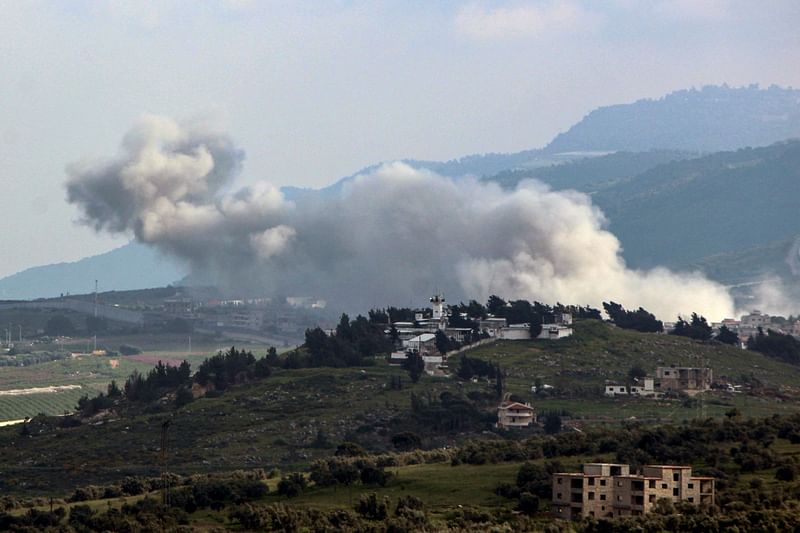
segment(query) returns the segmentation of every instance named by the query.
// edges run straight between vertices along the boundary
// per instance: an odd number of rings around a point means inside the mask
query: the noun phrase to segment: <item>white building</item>
[[[502,428],[521,428],[531,426],[536,420],[536,411],[527,403],[523,404],[519,402],[504,401],[498,408],[498,418],[497,427]]]
[[[573,319],[571,313],[555,313],[554,318],[554,323],[556,324],[569,326],[573,324]]]
[[[755,336],[757,333],[759,328],[762,328],[765,333],[771,324],[771,316],[762,313],[758,310],[754,310],[749,314],[741,317],[738,333],[740,337],[744,340],[751,336]]]
[[[654,382],[654,378],[649,377],[645,377],[635,385],[630,386],[630,395],[634,396],[651,397],[655,398],[659,397],[663,394],[655,390]]]
[[[542,330],[537,339],[556,340],[568,337],[573,334],[573,329],[567,326],[558,324],[546,324],[542,326]]]
[[[605,387],[605,393],[604,391],[605,396],[613,397],[620,396],[626,396],[629,394],[628,391],[627,386],[616,384],[607,384]]]
[[[497,334],[498,338],[506,340],[531,340],[530,325],[526,323],[524,324],[512,324],[499,330]]]
[[[424,333],[404,341],[403,342],[403,347],[407,350],[416,351],[422,355],[430,354],[436,352],[435,339],[435,334],[431,333]]]
[[[432,305],[433,315],[433,319],[438,320],[446,319],[446,312],[444,307],[445,299],[443,294],[438,294],[431,297],[430,301]]]
[[[481,331],[485,331],[490,337],[498,336],[499,331],[507,326],[507,320],[502,317],[496,317],[490,316],[486,318],[479,321],[479,327]]]

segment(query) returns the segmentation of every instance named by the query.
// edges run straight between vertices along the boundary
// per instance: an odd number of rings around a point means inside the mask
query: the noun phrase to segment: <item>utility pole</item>
[[[94,301],[94,316],[96,319],[97,315],[98,295],[98,280],[95,280]]]
[[[20,345],[23,341],[22,330],[22,325],[19,325],[19,339]]]
[[[161,427],[160,461],[161,465],[162,489],[162,503],[166,506],[168,506],[170,502],[169,493],[169,479],[167,469],[167,457],[168,435],[168,430],[170,426],[170,421],[166,420]]]

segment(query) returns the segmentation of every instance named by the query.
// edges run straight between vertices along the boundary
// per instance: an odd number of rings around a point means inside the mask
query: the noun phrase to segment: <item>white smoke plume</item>
[[[344,308],[362,310],[371,306],[404,305],[418,301],[435,288],[444,289],[450,301],[473,298],[485,301],[491,293],[507,298],[599,306],[603,300],[614,300],[630,308],[642,306],[666,321],[695,310],[714,320],[733,315],[733,301],[724,288],[695,273],[677,274],[663,269],[636,271],[626,268],[618,239],[603,228],[604,217],[586,195],[573,192],[554,192],[538,182],[524,182],[513,192],[469,178],[453,180],[400,163],[386,164],[370,174],[357,177],[332,196],[312,195],[295,203],[286,201],[278,189],[264,183],[232,193],[225,190],[240,168],[243,155],[226,136],[183,126],[164,118],[146,117],[124,137],[121,153],[111,161],[70,166],[67,187],[69,201],[80,206],[87,222],[99,230],[134,233],[138,239],[188,261],[197,272],[213,275],[222,286],[285,295],[310,295],[325,298]]]
[[[751,312],[753,310],[760,310],[772,315],[780,315],[786,317],[800,315],[800,291],[794,286],[786,283],[780,278],[776,277],[766,279],[755,285],[752,290],[752,299],[748,308],[744,308],[737,311],[737,316]]]

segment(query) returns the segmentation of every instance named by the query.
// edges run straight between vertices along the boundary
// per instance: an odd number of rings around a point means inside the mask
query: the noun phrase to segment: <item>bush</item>
[[[392,436],[391,441],[396,450],[407,451],[421,447],[421,438],[418,434],[411,432],[402,432]]]
[[[304,491],[307,486],[306,478],[301,474],[297,473],[293,473],[288,476],[284,476],[279,482],[277,488],[278,494],[291,498],[299,496]]]
[[[351,442],[344,442],[338,445],[336,450],[335,455],[341,457],[355,457],[368,455],[367,454],[366,450],[358,444]]]
[[[366,465],[361,471],[360,478],[363,485],[378,485],[382,487],[386,485],[388,481],[391,477],[391,473],[387,472],[382,468],[379,468],[372,465]]]
[[[380,501],[375,493],[371,493],[368,495],[362,495],[355,507],[356,512],[362,516],[370,520],[383,520],[388,517],[390,507],[388,498],[386,496]]]
[[[537,513],[539,508],[539,498],[535,495],[528,492],[524,492],[520,495],[517,509],[524,514],[528,515],[532,515]]]
[[[797,471],[796,465],[788,464],[787,465],[783,465],[777,468],[775,475],[775,478],[780,481],[794,481],[796,477]]]
[[[195,399],[190,389],[186,387],[181,387],[176,391],[175,402],[176,407],[181,407],[190,403]]]
[[[121,355],[126,356],[137,355],[141,353],[142,351],[140,348],[135,346],[126,344],[123,344],[119,346],[118,350]]]

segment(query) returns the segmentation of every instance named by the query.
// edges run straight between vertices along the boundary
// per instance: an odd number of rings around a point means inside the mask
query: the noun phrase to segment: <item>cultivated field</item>
[[[230,347],[227,341],[201,336],[192,336],[190,349],[189,335],[169,334],[142,334],[98,337],[97,342],[98,349],[118,350],[120,345],[126,344],[140,348],[143,353],[132,356],[101,356],[83,355],[44,363],[25,366],[0,366],[0,421],[17,420],[41,413],[56,415],[72,411],[78,399],[85,394],[93,396],[98,392],[106,390],[109,383],[115,379],[120,386],[134,370],[145,374],[160,360],[166,364],[179,365],[185,358],[195,370],[206,358]],[[94,345],[94,339],[81,338],[77,339],[66,339],[56,344],[36,344],[36,349],[41,351],[54,350],[84,353]],[[51,391],[25,395],[4,395],[2,391],[65,386],[78,387],[70,390],[56,389]],[[269,346],[255,344],[239,345],[254,352],[257,358],[265,354]]]

